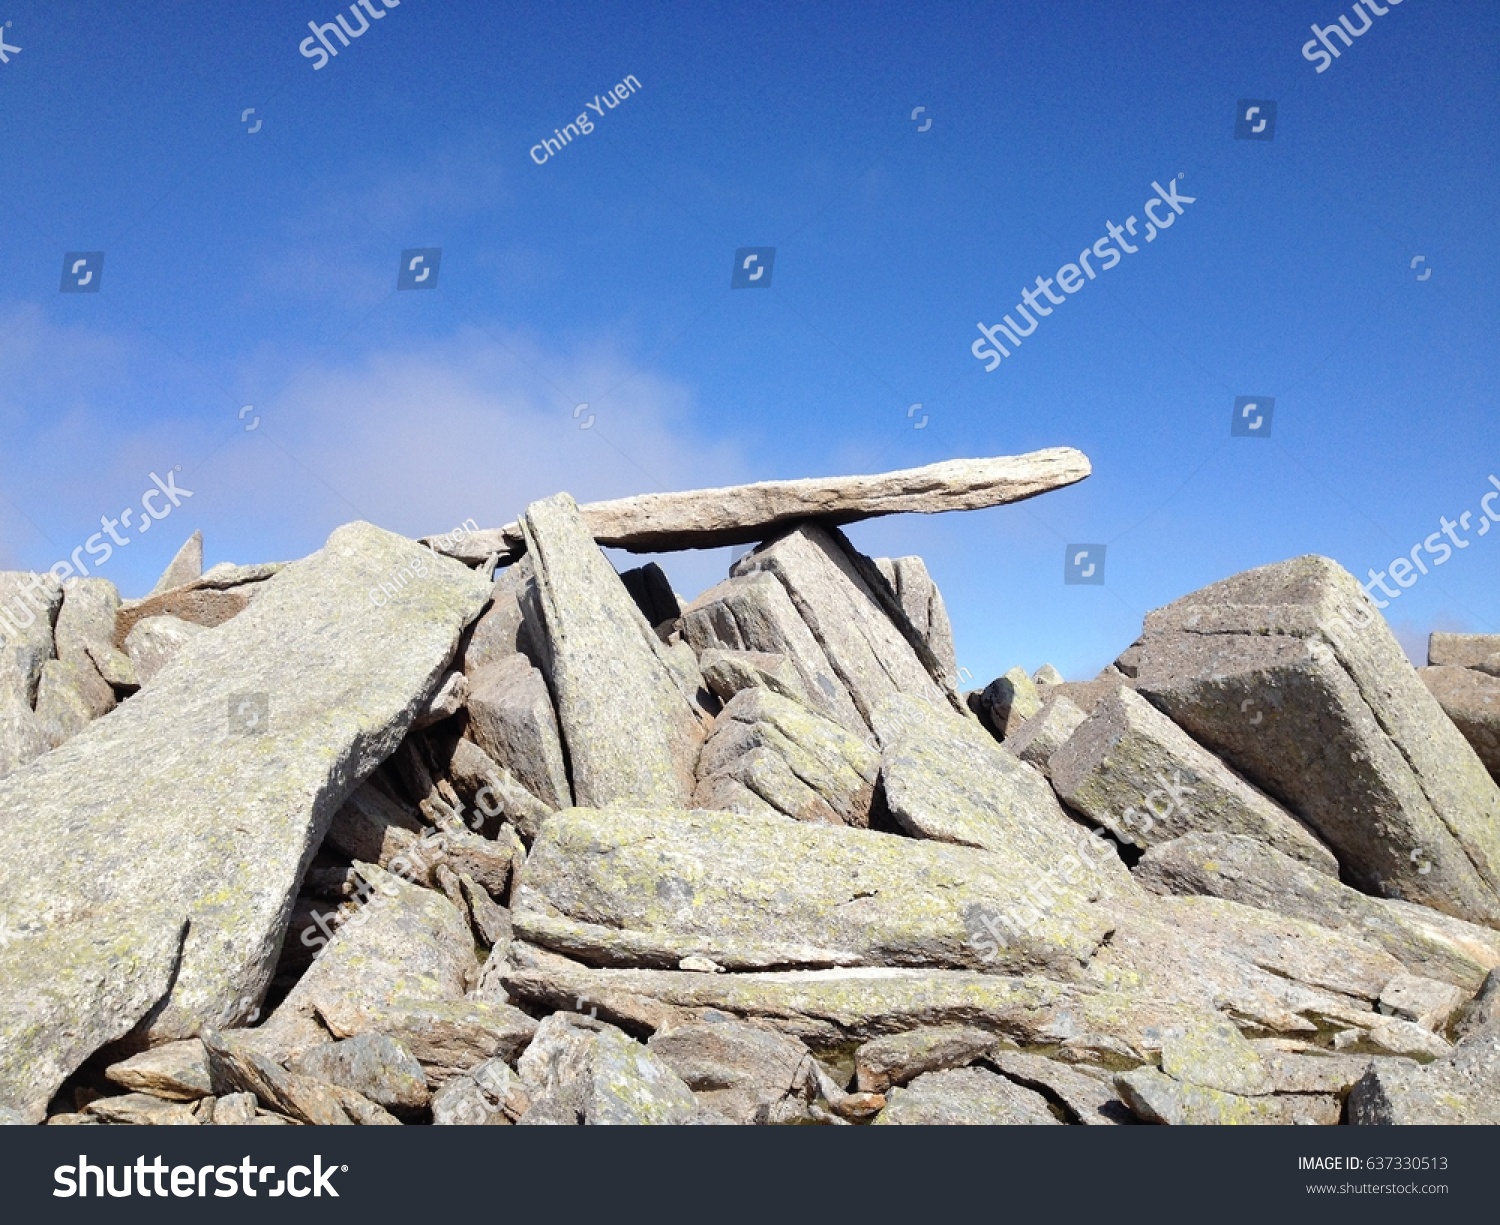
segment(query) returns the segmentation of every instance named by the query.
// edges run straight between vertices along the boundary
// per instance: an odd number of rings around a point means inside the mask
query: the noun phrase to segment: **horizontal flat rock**
[[[1500,664],[1500,634],[1459,634],[1438,632],[1430,635],[1428,649],[1428,664],[1432,666],[1452,666],[1487,670],[1491,664]]]
[[[203,1024],[231,1025],[250,1015],[270,981],[299,882],[337,807],[399,744],[443,675],[465,625],[482,608],[490,586],[476,574],[372,525],[355,523],[336,530],[323,550],[278,572],[245,612],[217,629],[202,631],[135,697],[23,771],[0,782],[0,812],[5,813],[5,854],[0,859],[0,919],[13,930],[53,925],[146,898],[191,924],[170,1000],[139,1036],[153,1043],[194,1035]],[[428,578],[377,608],[368,590],[419,555],[428,559]],[[134,937],[143,947],[155,937],[142,929]]]
[[[773,481],[712,489],[642,495],[580,506],[587,530],[599,544],[640,552],[712,548],[760,541],[779,527],[807,518],[838,525],[896,513],[934,513],[985,508],[1015,502],[1083,480],[1092,472],[1088,458],[1073,448],[1057,447],[1017,456],[952,460],[883,474]],[[518,523],[471,533],[455,543],[429,536],[424,543],[472,565],[498,553],[504,562],[520,556],[526,548]]]
[[[1075,977],[1114,925],[1111,912],[1082,889],[1060,885],[1049,909],[1014,938],[982,948],[984,914],[998,911],[1039,872],[1023,855],[911,840],[862,829],[790,821],[778,816],[624,807],[564,810],[545,821],[512,895],[516,936],[589,963],[668,966],[697,954],[732,969],[872,965],[989,969],[996,973],[1044,970],[1060,977]]]
[[[875,1125],[1058,1125],[1061,1121],[1053,1115],[1042,1095],[992,1071],[982,1068],[965,1068],[925,1073],[917,1077],[908,1086],[893,1089],[888,1096],[888,1104],[875,1120]]]

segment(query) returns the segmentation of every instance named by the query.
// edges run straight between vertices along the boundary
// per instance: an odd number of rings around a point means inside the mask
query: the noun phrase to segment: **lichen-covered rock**
[[[924,1073],[907,1085],[891,1090],[886,1108],[875,1119],[875,1125],[1056,1125],[1061,1121],[1050,1111],[1046,1097],[982,1067]]]
[[[880,1093],[895,1085],[903,1085],[923,1073],[967,1066],[997,1046],[995,1033],[959,1026],[947,1027],[925,1027],[873,1039],[861,1045],[855,1055],[857,1085],[863,1091]]]
[[[700,1108],[689,1086],[648,1048],[611,1026],[558,1012],[543,1021],[517,1068],[533,1103],[519,1121],[524,1124],[607,1125],[676,1124],[689,1122]]]
[[[1291,1122],[1280,1100],[1269,1097],[1249,1097],[1180,1081],[1153,1068],[1143,1067],[1115,1075],[1114,1083],[1122,1098],[1140,1119],[1151,1123],[1181,1125],[1273,1125]]]
[[[0,1107],[12,1109],[34,1124],[43,1120],[48,1102],[64,1080],[98,1049],[126,1035],[164,999],[179,968],[185,925],[184,918],[161,910],[132,911],[108,911],[30,932],[10,930],[0,944]]]
[[[51,912],[56,923],[150,897],[177,925],[186,914],[192,921],[169,1003],[151,1017],[142,1037],[155,1042],[191,1035],[204,1023],[233,1024],[256,1008],[274,970],[293,896],[334,812],[347,794],[395,749],[441,677],[463,627],[482,605],[488,586],[478,576],[376,527],[356,524],[338,529],[322,551],[279,572],[246,612],[218,629],[196,635],[142,692],[22,773],[0,781],[0,811],[6,812],[6,854],[0,861],[0,919],[15,929]],[[428,557],[429,578],[379,607],[367,595],[382,575],[416,555]],[[146,947],[154,937],[139,930],[131,938]]]
[[[1357,1125],[1466,1125],[1479,1124],[1500,1125],[1500,1024],[1490,1023],[1463,1040],[1448,1056],[1422,1067],[1402,1060],[1376,1060],[1348,1095],[1349,1123]]]
[[[1500,926],[1500,788],[1421,681],[1357,580],[1327,558],[1305,557],[1253,570],[1200,590],[1150,614],[1132,660],[1139,692],[1260,788],[1280,799],[1335,851],[1349,882],[1371,893],[1417,902],[1470,921]]]
[[[1046,913],[1004,942],[984,945],[983,917],[1031,882],[1037,868],[1023,856],[929,842],[912,842],[869,831],[743,814],[623,808],[568,810],[548,818],[521,873],[512,899],[516,935],[542,946],[604,964],[675,965],[686,956],[703,955],[728,968],[873,965],[987,968],[996,973],[1043,968],[1062,977],[1075,977],[1114,924],[1111,914],[1085,890],[1063,887]]]
[[[173,616],[163,614],[146,617],[137,621],[124,641],[124,649],[131,661],[140,685],[147,685],[181,650],[194,637],[204,632],[204,627]]]
[[[1157,893],[1214,896],[1298,918],[1332,929],[1352,932],[1396,957],[1411,972],[1474,990],[1500,962],[1500,934],[1415,904],[1368,896],[1249,837],[1219,832],[1197,832],[1150,848],[1133,871],[1137,880]]]
[[[799,673],[790,659],[785,655],[710,647],[699,656],[699,664],[705,684],[726,705],[741,691],[751,688],[762,688],[814,710],[818,707],[808,696]]]
[[[1050,777],[1050,759],[1088,717],[1066,696],[1058,694],[1045,699],[1040,711],[1025,720],[1017,730],[1005,738],[1003,747],[1014,756]]]
[[[1072,1066],[1032,1053],[995,1049],[985,1056],[984,1062],[1018,1083],[1058,1100],[1072,1117],[1069,1121],[1085,1125],[1125,1125],[1137,1121],[1114,1087],[1112,1076],[1101,1069]]]
[[[1241,1096],[1263,1096],[1271,1091],[1271,1079],[1258,1052],[1231,1022],[1225,1020],[1206,1026],[1196,1026],[1169,1034],[1163,1040],[1161,1051],[1161,1067],[1166,1074],[1180,1081]]]
[[[688,805],[695,785],[694,769],[705,731],[692,701],[666,657],[666,650],[581,522],[574,500],[564,494],[530,505],[522,521],[550,652],[550,684],[572,771],[576,802],[586,805],[620,803]]]
[[[978,701],[984,717],[998,737],[1007,739],[1041,710],[1041,698],[1033,681],[1023,668],[1015,667],[993,681],[982,692]]]
[[[312,1048],[289,1063],[290,1071],[350,1089],[389,1111],[398,1113],[419,1110],[427,1106],[431,1097],[421,1065],[407,1048],[394,1039],[382,1034],[366,1034]]]
[[[698,764],[699,781],[694,798],[697,807],[760,813],[779,813],[797,820],[866,827],[879,771],[879,755],[863,741],[830,720],[766,688],[752,687],[736,695],[719,714]]]
[[[1165,716],[1132,691],[1123,687],[1103,700],[1050,760],[1052,784],[1065,802],[1122,839],[1146,848],[1196,830],[1215,830],[1252,836],[1332,877],[1337,876],[1338,864],[1331,852],[1297,820],[1228,769]]]

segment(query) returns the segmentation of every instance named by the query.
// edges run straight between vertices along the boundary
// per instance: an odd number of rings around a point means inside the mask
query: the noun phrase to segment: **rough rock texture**
[[[1070,1066],[1039,1055],[1016,1051],[994,1050],[985,1057],[985,1062],[1016,1082],[1059,1102],[1069,1121],[1085,1125],[1123,1125],[1137,1121],[1113,1085],[1113,1078],[1101,1069]]]
[[[1209,895],[1311,921],[1331,929],[1351,932],[1391,953],[1413,972],[1473,989],[1500,963],[1500,933],[1409,903],[1367,896],[1304,864],[1293,861],[1254,839],[1225,833],[1194,833],[1149,849],[1133,872],[1138,882],[1163,894]]]
[[[1040,711],[1028,719],[1004,741],[1004,748],[1020,760],[1031,765],[1050,778],[1051,771],[1050,762],[1053,756],[1088,717],[1066,696],[1059,694],[1045,698]]]
[[[551,685],[571,766],[576,801],[588,805],[624,802],[688,805],[695,785],[694,769],[704,734],[702,722],[666,658],[665,649],[586,530],[573,499],[560,495],[530,506],[521,523],[535,568],[537,592],[550,650]]]
[[[1124,1101],[1143,1121],[1162,1124],[1185,1125],[1273,1125],[1294,1122],[1283,1100],[1266,1097],[1248,1097],[1178,1080],[1148,1066],[1116,1075],[1115,1085]],[[1332,1101],[1333,1117],[1322,1121],[1332,1122],[1337,1120],[1337,1101]]]
[[[690,1122],[699,1106],[687,1084],[650,1050],[613,1027],[560,1013],[544,1019],[517,1068],[533,1103],[519,1121],[524,1124],[603,1125],[634,1125]]]
[[[180,963],[185,923],[168,910],[129,911],[122,908],[95,913],[39,931],[0,941],[0,982],[9,985],[0,995],[0,1104],[35,1124],[44,1118],[47,1103],[67,1076],[99,1048],[124,1036],[165,997]]]
[[[1351,1090],[1348,1099],[1349,1122],[1358,1125],[1485,1124],[1500,1125],[1500,1024],[1490,1023],[1463,1040],[1447,1057],[1422,1067],[1398,1060],[1376,1060],[1363,1077]]]
[[[1423,685],[1355,578],[1326,558],[1306,557],[1250,571],[1198,591],[1148,616],[1144,636],[1130,653],[1139,691],[1256,785],[1283,801],[1335,850],[1349,882],[1371,893],[1416,901],[1461,918],[1500,926],[1500,791],[1474,752]]]
[[[1012,457],[950,460],[918,468],[872,475],[767,482],[714,489],[652,494],[584,505],[580,510],[587,529],[600,544],[643,552],[688,548],[712,548],[763,540],[779,526],[812,517],[829,524],[843,524],[894,513],[930,513],[998,506],[1081,481],[1092,472],[1088,459],[1075,449],[1059,447]],[[493,554],[514,559],[526,545],[523,526],[514,524],[498,529],[471,532],[445,548],[450,554],[474,565]]]
[[[1023,668],[1015,667],[990,683],[982,692],[977,702],[984,718],[998,738],[1007,739],[1018,731],[1024,723],[1038,713],[1041,708],[1041,698],[1033,681]]]
[[[1450,666],[1484,670],[1493,676],[1500,665],[1500,634],[1468,634],[1432,633],[1429,638],[1427,663],[1431,666]]]
[[[1144,846],[1156,845],[1195,830],[1214,830],[1249,835],[1334,877],[1339,865],[1327,848],[1294,818],[1241,779],[1136,693],[1122,687],[1112,696],[1104,699],[1049,761],[1052,784],[1060,797],[1075,809],[1113,832],[1118,839]]]
[[[727,704],[741,691],[752,688],[763,688],[816,711],[819,707],[808,696],[796,667],[787,656],[757,651],[728,650],[712,647],[703,651],[699,658],[704,682],[721,701]]]
[[[264,579],[242,588],[222,587],[205,578],[140,600],[123,602],[117,614],[114,640],[117,646],[123,647],[131,632],[140,621],[156,616],[168,616],[205,628],[214,628],[234,618],[248,606],[253,594],[259,594],[265,588]]]
[[[202,578],[203,562],[203,536],[201,531],[194,531],[174,556],[149,594],[157,595]]]
[[[382,1107],[396,1113],[420,1110],[429,1104],[431,1097],[421,1065],[402,1044],[384,1035],[363,1035],[313,1048],[291,1063],[288,1070],[353,1090]]]
[[[874,1121],[878,1125],[1055,1125],[1060,1122],[1049,1109],[1047,1099],[1007,1078],[981,1067],[924,1073],[906,1086],[891,1090],[886,1107]]]
[[[1491,775],[1500,778],[1500,671],[1494,674],[1474,668],[1444,667],[1421,668],[1419,675],[1425,686],[1476,752]]]
[[[173,659],[192,638],[204,632],[204,627],[171,615],[157,615],[138,619],[124,641],[124,649],[130,660],[140,685],[146,685]]]
[[[568,810],[548,818],[521,874],[513,903],[516,935],[562,953],[608,964],[674,965],[685,956],[703,955],[726,967],[909,965],[1006,970],[1045,967],[1064,978],[1075,975],[1112,926],[1111,918],[1081,890],[1063,890],[1042,920],[990,957],[974,942],[986,905],[998,906],[1030,880],[1036,870],[1024,857],[928,842],[911,843],[869,831],[742,814],[617,808]]]
[[[523,653],[514,653],[472,671],[468,699],[469,735],[497,764],[510,770],[519,782],[551,809],[566,807],[572,803],[560,732],[544,676]]]
[[[142,692],[19,776],[0,782],[0,811],[7,811],[7,854],[0,863],[0,919],[14,929],[55,923],[145,896],[192,921],[170,1002],[146,1027],[156,1041],[191,1035],[204,1023],[229,1024],[249,1014],[269,981],[296,886],[340,801],[396,746],[442,671],[463,626],[481,606],[486,587],[475,575],[447,563],[402,600],[377,609],[365,595],[373,577],[405,561],[419,547],[366,524],[337,530],[323,551],[282,571],[246,614],[216,631],[200,635]],[[139,929],[132,938],[149,945],[152,933]],[[323,616],[329,606],[343,609],[335,621]]]
[[[880,766],[880,756],[863,741],[826,718],[766,688],[752,687],[733,697],[719,715],[700,758],[694,804],[702,808],[788,816],[796,820],[865,827],[869,825],[870,810]]]
[[[910,622],[931,650],[940,667],[938,680],[951,690],[958,684],[958,668],[951,625],[943,599],[922,558],[914,556],[893,559],[883,558],[874,559],[875,565],[891,586]]]
[[[50,574],[38,575],[21,572],[0,572],[0,777],[7,776],[53,747],[34,713],[44,665],[54,655],[53,630],[63,599],[62,588]]]
[[[857,1085],[862,1091],[881,1093],[895,1085],[904,1085],[923,1073],[967,1066],[997,1046],[996,1035],[987,1031],[956,1026],[952,1027],[920,1028],[872,1040],[861,1045],[855,1055]]]

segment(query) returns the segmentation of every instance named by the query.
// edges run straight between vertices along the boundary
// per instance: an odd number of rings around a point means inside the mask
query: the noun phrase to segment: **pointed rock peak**
[[[153,596],[201,578],[203,569],[203,539],[201,531],[194,531],[171,561],[150,593]]]

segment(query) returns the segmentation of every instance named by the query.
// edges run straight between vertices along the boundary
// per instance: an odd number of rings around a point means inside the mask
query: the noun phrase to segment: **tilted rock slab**
[[[926,567],[925,561],[919,555],[892,559],[882,558],[873,559],[876,567],[889,583],[908,618],[931,650],[941,669],[938,679],[951,689],[957,686],[958,668],[951,624],[941,593]]]
[[[1119,838],[1147,848],[1194,830],[1218,830],[1251,836],[1335,878],[1339,867],[1332,853],[1298,821],[1235,774],[1137,693],[1123,687],[1104,700],[1048,761],[1053,788],[1073,808],[1112,831]]]
[[[1284,802],[1334,849],[1350,882],[1371,893],[1418,902],[1460,918],[1500,927],[1500,791],[1471,747],[1422,683],[1356,579],[1327,558],[1305,557],[1249,571],[1205,588],[1148,615],[1142,640],[1128,652],[1139,692],[1260,788]]]
[[[760,541],[782,526],[808,518],[835,526],[896,513],[930,513],[987,508],[1022,500],[1084,480],[1092,470],[1086,455],[1062,446],[1011,457],[954,460],[884,474],[762,482],[714,489],[641,495],[580,506],[586,529],[599,544],[640,552],[712,548]],[[469,533],[457,543],[429,537],[424,542],[472,565],[498,554],[502,562],[517,558],[528,546],[520,523]]]
[[[521,522],[535,569],[535,583],[550,650],[550,682],[572,770],[575,799],[580,805],[604,805],[619,802],[688,806],[695,786],[694,769],[706,730],[658,638],[587,531],[571,496],[560,494],[530,506]]]
[[[431,568],[430,577],[379,608],[367,596],[381,575],[430,553],[414,543],[364,523],[338,528],[323,550],[284,569],[235,621],[198,636],[136,697],[24,771],[0,782],[0,812],[5,814],[6,853],[0,860],[0,920],[20,929],[39,922],[51,925],[145,897],[189,917],[191,925],[170,1000],[141,1036],[155,1042],[193,1035],[203,1024],[232,1025],[256,1007],[273,971],[297,886],[338,805],[397,746],[441,678],[464,626],[482,607],[490,586],[477,575],[445,560]],[[132,934],[143,948],[157,937],[148,926]]]
[[[907,839],[871,831],[736,813],[619,807],[605,810],[571,809],[548,817],[519,876],[512,900],[516,936],[592,963],[674,966],[685,957],[704,956],[727,968],[752,968],[881,965],[986,969],[993,973],[1043,969],[1062,977],[1076,977],[1114,924],[1109,912],[1080,890],[1060,884],[1051,906],[1021,933],[985,943],[983,919],[1028,885],[1039,869],[1027,857]]]
[[[1493,675],[1476,668],[1437,666],[1418,670],[1421,680],[1476,752],[1493,777],[1500,779],[1500,675]]]

